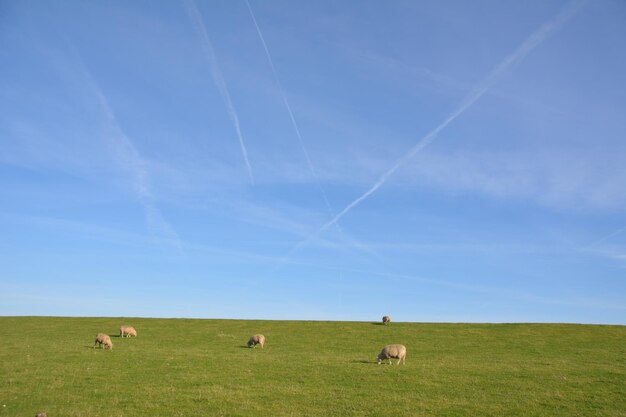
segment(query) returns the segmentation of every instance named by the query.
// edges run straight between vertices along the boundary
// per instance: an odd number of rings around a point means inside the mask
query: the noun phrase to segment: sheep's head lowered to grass
[[[388,359],[391,365],[391,358],[397,358],[398,360],[397,364],[400,364],[401,360],[405,364],[406,352],[406,346],[399,344],[391,344],[384,347],[381,351],[377,357],[377,363],[380,364],[384,359]]]
[[[257,344],[260,344],[262,348],[264,348],[265,340],[265,336],[261,334],[256,334],[252,336],[248,339],[247,346],[250,347],[256,347]]]
[[[120,329],[120,337],[128,337],[132,336],[137,337],[137,332],[134,327],[127,325],[121,325],[119,331]]]
[[[101,333],[99,333],[96,337],[94,345],[95,348],[98,344],[101,348],[105,348],[107,347],[111,350],[112,350],[113,346],[112,342],[109,336],[105,334]]]

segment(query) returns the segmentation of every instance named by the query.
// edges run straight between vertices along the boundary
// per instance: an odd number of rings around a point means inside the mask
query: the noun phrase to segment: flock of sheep
[[[389,364],[391,364],[391,359],[398,359],[397,365],[399,365],[401,361],[404,365],[406,357],[406,346],[399,344],[391,344],[384,347],[378,355],[376,359],[378,364],[387,359]],[[111,351],[113,348],[113,344],[109,335],[102,333],[98,333],[95,339],[94,348],[98,346],[103,349],[109,348]],[[255,334],[250,337],[247,343],[247,347],[255,348],[259,344],[263,349],[264,347],[266,339],[264,335],[260,334]],[[119,333],[120,337],[137,337],[137,332],[133,326],[123,325],[119,329]],[[382,321],[383,325],[390,323],[392,319],[388,316],[383,316]],[[38,413],[35,417],[46,417],[46,413]]]
[[[113,345],[109,335],[102,333],[98,333],[95,340],[94,347],[99,346],[104,349],[108,347],[111,351],[113,349]],[[119,330],[120,334],[120,337],[137,337],[137,333],[134,327],[126,325],[121,325]]]
[[[377,363],[379,364],[384,360],[388,360],[391,365],[391,359],[398,359],[397,365],[399,365],[401,361],[404,365],[406,357],[406,346],[399,344],[390,344],[383,348],[377,357]],[[95,340],[94,347],[99,346],[103,349],[109,348],[111,350],[113,349],[113,345],[109,335],[102,333],[98,333]],[[261,334],[255,334],[248,339],[247,346],[254,348],[259,344],[264,349],[265,340],[265,336]],[[137,337],[137,332],[132,326],[122,325],[119,330],[120,337]],[[382,321],[383,326],[391,322],[390,316],[383,316]]]

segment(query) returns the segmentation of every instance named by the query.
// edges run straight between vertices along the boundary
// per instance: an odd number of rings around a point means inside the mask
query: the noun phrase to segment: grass
[[[0,317],[0,416],[32,416],[43,410],[49,417],[190,416],[434,416],[626,416],[626,326],[539,324],[444,324],[394,323],[384,326],[377,323],[158,319],[17,317]],[[405,366],[375,365],[375,355],[388,343],[405,343],[408,352]],[[97,332],[112,334],[113,351],[92,348]],[[249,335],[262,332],[267,338],[265,349],[244,347]],[[117,333],[120,324],[131,324],[138,330],[138,338],[118,338]]]

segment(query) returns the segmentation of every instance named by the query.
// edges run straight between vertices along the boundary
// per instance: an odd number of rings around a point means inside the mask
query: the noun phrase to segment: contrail
[[[78,50],[70,43],[68,45],[77,64],[73,66],[79,70],[87,86],[86,90],[95,96],[109,131],[107,136],[108,142],[112,147],[115,163],[131,175],[134,192],[144,209],[147,226],[152,234],[163,238],[174,245],[181,254],[185,255],[181,241],[176,231],[165,219],[155,204],[150,179],[150,174],[145,160],[133,142],[121,128],[106,96],[84,62]]]
[[[258,24],[254,13],[248,0],[245,0],[247,6],[271,68],[273,76],[281,94],[283,101],[288,113],[302,151],[305,157],[308,166],[326,206],[330,218],[334,219],[336,215],[328,199],[305,145],[298,125],[284,90],[263,35]],[[351,238],[344,233],[336,220],[333,224],[337,231],[352,245],[360,250],[378,258],[381,257],[365,245]]]
[[[583,248],[584,249],[590,249],[605,241],[626,231],[626,227],[619,229],[615,231],[596,240]]]
[[[193,24],[195,31],[201,40],[201,44],[208,59],[210,66],[213,79],[227,107],[228,112],[236,132],[251,183],[254,184],[254,179],[249,161],[246,147],[243,138],[240,127],[239,119],[221,71],[218,65],[214,49],[208,35],[200,13],[194,1],[192,0],[185,0],[186,11]]]
[[[477,86],[446,119],[420,139],[413,147],[379,178],[377,182],[368,190],[348,205],[340,212],[305,240],[295,245],[286,257],[288,257],[299,247],[305,244],[332,225],[385,184],[391,175],[415,155],[426,147],[436,139],[438,134],[482,97],[500,78],[505,72],[518,63],[530,52],[564,24],[582,7],[586,0],[577,0],[567,5],[551,20],[545,23],[528,37],[514,52],[509,55],[488,74]]]
[[[254,13],[248,0],[245,0],[247,6],[266,55],[268,61],[270,65],[275,81],[279,88],[283,102],[286,108],[303,153],[310,171],[316,183],[331,218],[335,218],[335,214],[332,208],[314,167],[309,154],[305,146],[301,133],[282,85],[263,35],[258,24]],[[342,232],[338,222],[333,222],[339,232]]]

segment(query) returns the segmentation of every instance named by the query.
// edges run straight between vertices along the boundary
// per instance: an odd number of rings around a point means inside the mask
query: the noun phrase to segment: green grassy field
[[[43,410],[49,417],[66,416],[292,416],[626,416],[626,326],[515,324],[445,324],[393,323],[385,327],[379,323],[157,319],[0,317],[0,416],[32,416]],[[383,344],[401,343],[407,346],[407,365],[376,365],[375,358]],[[112,334],[113,351],[92,348],[97,332]],[[263,333],[268,340],[264,349],[248,349],[244,344],[252,333]],[[139,335],[129,340],[116,337],[120,324],[135,325]]]

